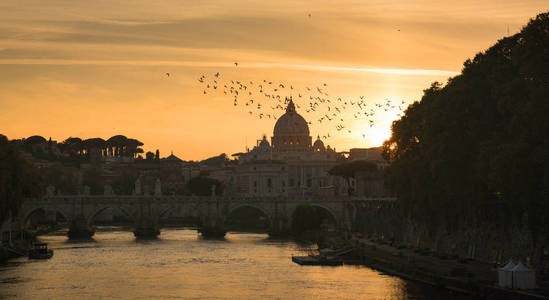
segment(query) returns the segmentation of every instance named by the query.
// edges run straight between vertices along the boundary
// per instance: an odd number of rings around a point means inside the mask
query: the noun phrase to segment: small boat
[[[311,265],[332,266],[338,266],[343,265],[343,260],[337,257],[325,256],[319,256],[310,255],[306,256],[292,256],[292,261],[300,265]]]
[[[52,257],[53,255],[53,250],[48,249],[47,243],[39,242],[32,242],[32,247],[28,253],[29,259],[48,259]]]

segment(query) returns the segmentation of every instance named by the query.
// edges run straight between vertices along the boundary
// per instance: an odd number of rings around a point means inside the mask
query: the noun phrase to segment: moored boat
[[[48,248],[47,243],[39,242],[33,242],[31,250],[30,248],[28,255],[30,260],[31,259],[48,259],[52,257],[53,255],[53,250],[49,249]]]
[[[343,260],[337,257],[323,256],[317,256],[310,255],[306,256],[292,256],[292,261],[300,265],[311,265],[332,266],[338,266],[343,265]]]

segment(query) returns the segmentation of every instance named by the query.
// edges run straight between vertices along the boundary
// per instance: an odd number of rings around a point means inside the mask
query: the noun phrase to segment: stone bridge
[[[69,238],[90,237],[94,234],[93,224],[96,217],[108,208],[118,215],[123,215],[132,220],[136,237],[145,236],[155,236],[159,234],[162,224],[169,218],[195,217],[201,220],[200,230],[204,236],[221,236],[225,234],[224,224],[226,219],[235,211],[242,207],[252,207],[262,212],[269,221],[270,227],[268,232],[272,235],[277,235],[288,231],[291,225],[292,215],[299,204],[306,204],[326,210],[334,219],[337,227],[341,229],[352,230],[358,210],[367,208],[376,209],[382,206],[393,205],[395,198],[389,197],[371,198],[349,197],[343,196],[327,197],[231,197],[214,195],[205,197],[191,196],[160,196],[130,195],[126,196],[112,195],[99,196],[89,195],[76,195],[70,196],[51,195],[38,199],[26,199],[23,203],[19,214],[12,224],[12,228],[24,228],[29,218],[34,212],[41,210],[59,213],[69,222]]]

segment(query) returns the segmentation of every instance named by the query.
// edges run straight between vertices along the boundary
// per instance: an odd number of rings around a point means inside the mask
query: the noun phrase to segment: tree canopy
[[[436,82],[424,92],[422,99],[409,107],[402,118],[392,123],[392,137],[383,144],[385,158],[392,164],[387,170],[389,181],[397,195],[403,212],[434,231],[441,229],[453,231],[482,222],[500,222],[501,216],[496,216],[493,212],[504,210],[506,222],[523,223],[530,228],[534,236],[543,231],[547,232],[549,221],[549,111],[549,13],[544,13],[529,22],[520,33],[504,38],[484,52],[465,62],[461,74],[450,79],[445,86]]]
[[[24,197],[34,197],[39,195],[41,183],[40,178],[36,173],[36,169],[19,155],[19,151],[14,143],[10,143],[6,137],[0,134],[0,226],[8,215],[16,215]]]
[[[186,189],[190,194],[200,196],[210,196],[212,191],[211,192],[211,188],[214,184],[216,187],[216,194],[219,195],[222,193],[222,186],[221,182],[215,179],[201,176],[197,177],[194,177],[188,181],[186,185]]]
[[[348,190],[348,194],[350,195],[352,194],[352,190],[350,182],[350,178],[355,178],[357,172],[363,171],[370,172],[377,172],[377,165],[373,162],[365,160],[355,160],[357,161],[345,162],[337,165],[331,168],[328,173],[333,176],[341,176],[346,179]]]
[[[59,161],[47,167],[41,169],[40,173],[44,186],[53,185],[55,189],[63,194],[77,194],[78,180],[77,175],[72,172],[70,168],[64,166]]]
[[[347,178],[354,178],[357,172],[362,171],[367,171],[371,172],[373,171],[377,171],[377,167],[375,163],[370,161],[364,160],[357,160],[355,161],[347,162],[339,164],[331,168],[328,173],[333,176],[341,176]]]
[[[38,135],[33,135],[35,136],[31,136],[24,140],[24,144],[27,145],[35,145],[45,143],[48,141],[43,137]]]
[[[104,186],[105,182],[103,176],[103,170],[101,166],[91,166],[83,171],[82,178],[82,185],[90,187],[90,193],[94,195],[101,195],[104,191]]]

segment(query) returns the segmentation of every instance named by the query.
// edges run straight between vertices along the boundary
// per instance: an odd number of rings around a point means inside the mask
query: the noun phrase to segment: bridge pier
[[[271,221],[271,226],[268,233],[270,237],[285,237],[290,235],[290,227],[288,223],[288,219],[286,218],[277,218],[272,220]]]
[[[203,237],[210,238],[208,237],[215,238],[221,238],[225,236],[227,232],[225,228],[224,223],[219,217],[203,217],[202,219],[202,223],[198,230],[201,234]]]
[[[86,218],[82,215],[78,215],[70,221],[70,225],[69,229],[68,234],[69,239],[88,239],[92,237],[95,233],[95,230],[90,226],[89,225]]]
[[[157,221],[156,221],[151,218],[146,217],[142,217],[136,223],[136,225],[134,231],[134,236],[137,238],[156,238],[160,233],[160,227]]]

